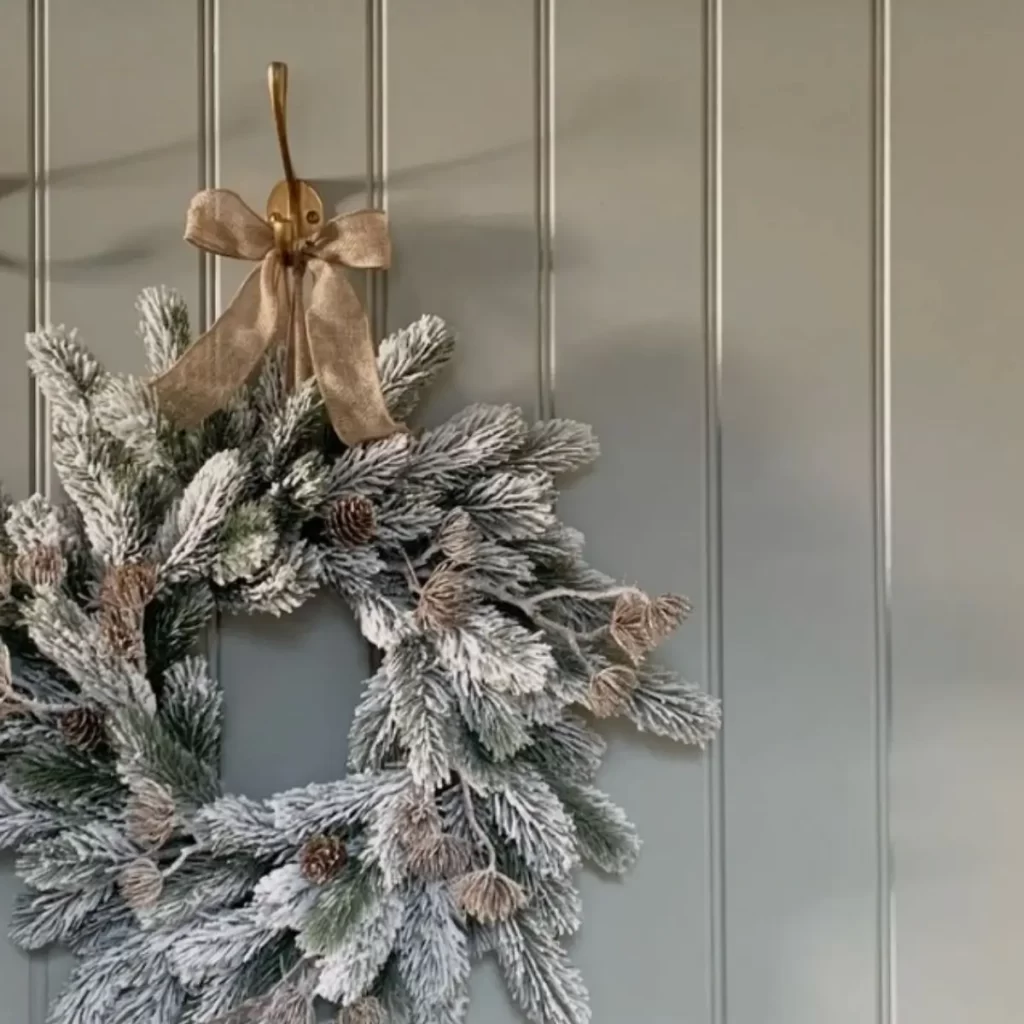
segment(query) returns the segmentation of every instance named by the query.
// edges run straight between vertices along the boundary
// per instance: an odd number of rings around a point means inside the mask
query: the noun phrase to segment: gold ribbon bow
[[[194,426],[227,403],[233,393],[251,377],[270,345],[279,340],[289,344],[292,379],[297,384],[314,374],[335,432],[348,445],[389,436],[405,428],[391,419],[383,397],[368,320],[344,268],[388,268],[391,246],[384,212],[364,210],[331,219],[289,253],[276,246],[274,228],[231,190],[212,189],[199,192],[189,204],[185,238],[199,248],[217,255],[261,262],[247,277],[225,311],[207,332],[194,341],[171,368],[152,381],[161,409],[182,426]]]

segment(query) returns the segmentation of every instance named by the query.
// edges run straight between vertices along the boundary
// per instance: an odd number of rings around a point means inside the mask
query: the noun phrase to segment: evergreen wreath
[[[606,746],[590,720],[624,715],[642,729],[702,747],[720,725],[718,702],[646,661],[647,653],[686,617],[687,602],[619,585],[583,562],[581,535],[557,520],[553,478],[593,460],[598,450],[588,427],[561,419],[529,426],[515,407],[473,405],[438,427],[344,449],[328,432],[314,383],[286,391],[281,358],[268,356],[257,378],[227,407],[193,430],[180,430],[162,416],[145,380],[108,374],[71,333],[57,328],[29,338],[30,364],[52,410],[53,462],[69,501],[54,505],[39,495],[2,506],[0,564],[0,847],[17,850],[17,871],[28,887],[14,912],[13,939],[28,951],[60,943],[78,955],[78,967],[50,1010],[50,1024],[307,1024],[319,999],[337,1005],[341,1024],[455,1024],[465,1018],[470,963],[491,952],[524,1013],[539,1024],[582,1024],[589,1019],[586,990],[559,941],[581,925],[574,874],[582,861],[619,874],[637,857],[639,841],[624,812],[593,784]],[[198,648],[215,611],[286,614],[326,585],[347,599],[366,638],[381,652],[380,669],[366,683],[351,727],[349,776],[256,800],[220,792],[221,692]],[[377,363],[389,412],[403,418],[452,354],[453,339],[439,318],[426,317],[382,342]],[[154,288],[140,298],[141,332],[154,374],[173,364],[190,340],[187,310],[175,294]]]

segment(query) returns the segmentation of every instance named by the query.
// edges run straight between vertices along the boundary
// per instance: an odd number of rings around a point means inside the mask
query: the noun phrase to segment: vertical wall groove
[[[712,695],[724,698],[723,659],[721,409],[723,344],[722,316],[722,0],[704,0],[705,47],[704,172],[704,318],[706,423],[705,428],[705,515],[707,686]],[[721,736],[711,747],[707,761],[708,783],[708,854],[709,876],[708,935],[709,945],[709,993],[712,1024],[724,1024],[727,1020],[726,908],[725,873],[725,736]]]
[[[220,101],[218,49],[219,23],[219,0],[197,0],[198,146],[197,186],[202,189],[216,187],[220,180]],[[209,328],[220,311],[220,261],[212,254],[201,250],[198,255],[198,329],[203,332]],[[221,678],[221,618],[218,610],[206,633],[206,654],[216,678]]]
[[[556,0],[535,0],[535,86],[536,220],[538,251],[538,276],[537,289],[538,311],[538,414],[542,419],[554,416],[556,379],[554,248],[555,224],[555,12]]]
[[[199,136],[198,143],[198,188],[214,188],[219,182],[219,70],[217,60],[217,43],[219,20],[219,0],[198,0],[198,31],[197,35],[198,67]],[[200,330],[207,330],[219,312],[220,296],[219,262],[212,254],[202,251],[198,255],[199,264],[198,297],[199,304],[198,317]]]
[[[371,207],[384,210],[388,209],[387,166],[387,85],[388,81],[387,58],[388,53],[387,38],[388,0],[367,0],[366,20],[367,42],[366,68],[367,72],[367,184],[368,202]],[[387,332],[387,271],[370,271],[367,276],[367,309],[374,335],[379,338]]]
[[[29,177],[31,194],[29,234],[29,330],[36,330],[49,324],[51,318],[50,297],[49,214],[49,69],[48,65],[49,9],[48,0],[29,0],[29,22],[30,114]],[[49,495],[51,488],[50,459],[50,419],[46,400],[34,379],[30,379],[29,472],[29,490]]]
[[[873,0],[873,109],[872,229],[873,259],[872,426],[875,659],[875,756],[877,844],[877,1024],[894,1024],[896,1018],[894,963],[895,950],[890,819],[890,755],[892,732],[891,553],[891,77],[890,0]]]
[[[28,178],[30,189],[28,272],[28,329],[33,331],[49,324],[51,319],[49,220],[49,5],[48,0],[29,0],[29,115]],[[50,415],[48,405],[34,377],[29,377],[29,491],[51,496]],[[27,972],[29,1024],[42,1024],[46,1017],[49,999],[49,953],[36,953],[29,956]]]

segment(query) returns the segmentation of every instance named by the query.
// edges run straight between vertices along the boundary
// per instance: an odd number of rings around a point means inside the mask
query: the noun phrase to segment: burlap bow
[[[227,309],[205,334],[194,341],[173,366],[152,382],[161,408],[181,426],[194,426],[227,403],[233,393],[250,378],[271,343],[285,341],[292,351],[293,376],[299,380],[315,375],[334,429],[347,445],[389,436],[404,428],[391,419],[384,400],[367,318],[343,268],[386,268],[390,261],[390,246],[385,213],[365,210],[332,219],[291,256],[288,266],[275,244],[273,228],[236,194],[227,190],[203,190],[192,199],[188,212],[185,239],[198,247],[218,255],[261,262],[244,281]],[[311,286],[305,295],[306,277]]]

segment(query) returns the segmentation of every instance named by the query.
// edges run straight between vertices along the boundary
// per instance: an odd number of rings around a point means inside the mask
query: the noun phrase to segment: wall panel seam
[[[722,0],[704,0],[704,86],[703,171],[704,185],[703,208],[705,411],[705,543],[706,645],[707,687],[714,696],[724,699],[722,560],[722,440],[721,421],[723,350],[722,213]],[[713,744],[707,762],[707,819],[709,993],[711,1024],[725,1024],[727,1017],[726,875],[725,842],[725,735],[721,734]]]
[[[49,81],[48,53],[49,33],[49,0],[29,0],[29,69],[29,128],[31,135],[29,149],[30,212],[29,231],[29,329],[35,331],[50,324],[51,317],[49,233],[50,196],[49,191]],[[34,378],[30,378],[29,471],[30,490],[49,496],[51,491],[50,456],[50,414],[47,402]]]
[[[388,109],[388,47],[387,30],[389,13],[387,0],[367,0],[366,13],[366,67],[367,185],[368,203],[372,208],[388,210]],[[370,271],[367,276],[367,308],[373,332],[378,339],[387,332],[388,306],[387,271]]]
[[[218,55],[218,43],[220,20],[219,0],[197,0],[197,49],[198,145],[197,188],[215,188],[220,182],[220,71]],[[200,251],[197,258],[198,329],[203,332],[210,327],[219,313],[221,300],[221,271],[219,259],[210,253]],[[206,632],[205,643],[207,659],[215,678],[222,679],[221,648],[221,615],[218,609]]]
[[[873,0],[872,13],[872,338],[871,349],[872,405],[873,584],[875,663],[874,730],[876,841],[876,884],[877,1024],[895,1024],[894,924],[890,792],[890,758],[892,738],[891,539],[891,71],[891,0]]]
[[[49,89],[49,0],[28,0],[29,55],[28,112],[29,137],[27,178],[29,183],[28,223],[28,330],[34,331],[50,324],[51,316],[49,221],[50,204]],[[29,388],[29,491],[51,497],[51,423],[49,406],[34,376],[30,375],[27,384]],[[27,970],[28,1000],[28,1024],[42,1024],[47,1014],[50,984],[50,953],[30,953]]]
[[[555,203],[555,59],[555,32],[556,0],[535,0],[535,190],[538,255],[537,259],[538,365],[538,413],[541,419],[553,417],[555,409],[556,371],[554,248],[556,224]]]
[[[200,189],[217,187],[220,178],[219,167],[220,96],[217,40],[219,28],[219,0],[198,0],[198,123],[198,185]],[[198,254],[199,268],[198,291],[198,325],[200,332],[208,329],[219,311],[220,299],[220,262],[211,254],[201,250]]]

